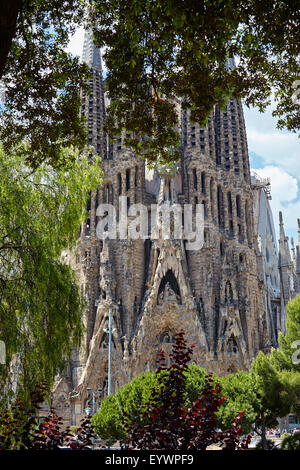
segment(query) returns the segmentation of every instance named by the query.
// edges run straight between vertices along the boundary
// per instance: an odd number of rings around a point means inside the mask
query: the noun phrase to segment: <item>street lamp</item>
[[[111,367],[112,343],[112,335],[115,330],[116,329],[112,329],[112,310],[110,307],[109,312],[109,327],[108,329],[104,329],[104,332],[109,334],[109,341],[108,360],[108,391],[107,395],[109,396],[111,393]],[[110,447],[111,446],[107,446],[108,451]]]
[[[87,400],[86,402],[87,406],[85,409],[86,416],[92,414],[92,417],[95,413],[96,396],[98,396],[98,406],[97,411],[101,410],[100,409],[101,400],[102,396],[102,388],[98,387],[97,391],[92,391],[90,387],[87,387]],[[92,450],[94,450],[94,436],[92,439]],[[90,407],[91,399],[92,401],[92,407]]]
[[[98,406],[97,411],[99,411],[101,402],[102,394],[102,388],[98,387],[97,391],[92,391],[90,387],[87,387],[87,400],[86,402],[88,406],[85,410],[86,414],[90,414],[94,415],[96,411],[95,409],[96,407],[96,396],[98,396]],[[91,401],[92,399],[92,407],[89,406]]]
[[[111,393],[111,367],[112,343],[112,335],[115,330],[116,329],[112,329],[112,310],[110,307],[109,312],[109,328],[104,330],[105,333],[108,333],[109,337],[109,341],[108,360],[108,391],[107,395],[110,395]]]

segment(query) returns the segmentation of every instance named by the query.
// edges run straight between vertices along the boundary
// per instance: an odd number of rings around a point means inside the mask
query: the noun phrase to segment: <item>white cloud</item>
[[[274,222],[277,234],[278,234],[278,217],[279,211],[282,211],[286,233],[291,236],[296,237],[297,227],[297,218],[300,218],[300,200],[297,199],[298,195],[298,183],[296,178],[292,176],[284,170],[275,166],[267,166],[260,169],[255,169],[255,172],[258,173],[261,177],[265,178],[269,177],[271,181],[271,189],[272,199],[270,202],[273,214]]]
[[[257,108],[250,108],[244,107],[244,111],[248,142],[249,151],[253,152],[263,160],[264,167],[255,171],[263,177],[270,177],[272,198],[270,202],[273,214],[274,222],[277,234],[278,236],[278,213],[282,210],[286,234],[290,237],[293,236],[296,240],[297,234],[297,218],[300,218],[300,203],[299,194],[300,172],[300,140],[297,134],[284,130],[277,129],[277,118],[272,117],[272,110],[275,109],[275,103],[273,99],[271,104],[264,113],[260,113]]]
[[[248,128],[247,133],[249,150],[261,156],[268,165],[277,165],[290,173],[298,179],[300,179],[300,139],[298,139],[297,135],[291,133],[287,134],[279,132],[262,132],[256,129]]]
[[[84,37],[84,29],[85,28],[81,27],[76,30],[76,31],[73,36],[70,37],[70,41],[67,48],[67,52],[70,52],[72,55],[77,56],[82,56],[83,45]]]
[[[272,110],[276,107],[273,101],[271,106],[267,108],[266,112],[260,113],[257,108],[244,108],[244,112],[246,124],[249,151],[251,151],[263,158],[267,165],[274,165],[280,167],[300,180],[300,140],[297,134],[285,130],[276,129],[277,119],[272,116]]]
[[[85,31],[83,27],[79,27],[76,31],[73,36],[70,36],[68,46],[66,50],[72,54],[72,55],[82,57],[84,38],[84,31]],[[101,51],[102,61],[102,69],[105,75],[106,69],[105,62],[103,59],[103,50],[104,52],[103,48]]]

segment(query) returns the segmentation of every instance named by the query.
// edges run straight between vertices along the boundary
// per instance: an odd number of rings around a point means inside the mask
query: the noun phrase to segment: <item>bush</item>
[[[105,440],[109,446],[118,440],[126,445],[137,423],[140,427],[149,426],[149,409],[153,407],[153,395],[162,396],[168,390],[173,387],[174,393],[178,395],[177,406],[182,411],[186,409],[186,413],[195,413],[197,416],[203,412],[199,409],[205,406],[206,401],[209,402],[209,398],[214,396],[214,411],[211,411],[212,434],[216,428],[234,430],[236,438],[235,445],[238,445],[238,435],[248,430],[244,428],[244,413],[240,412],[243,408],[239,406],[231,410],[222,426],[223,415],[219,413],[221,409],[224,398],[221,393],[221,388],[218,382],[218,377],[212,374],[208,375],[206,370],[192,363],[188,366],[192,353],[192,348],[187,348],[183,332],[177,335],[177,342],[173,347],[171,357],[173,364],[169,369],[164,366],[164,353],[158,355],[159,369],[154,372],[143,373],[128,384],[120,388],[115,395],[111,395],[102,401],[100,410],[93,417],[91,423],[94,430],[101,439]],[[180,371],[180,385],[175,383],[178,378],[178,367]],[[218,437],[220,443],[222,436],[219,432]],[[166,403],[162,404],[162,409],[166,408]],[[156,419],[160,419],[160,413],[157,414]],[[211,435],[212,442],[216,437]]]
[[[224,430],[218,429],[217,412],[225,399],[221,394],[221,386],[214,383],[212,374],[206,375],[206,383],[201,395],[189,406],[184,406],[184,400],[187,368],[192,355],[194,345],[188,348],[182,331],[175,335],[175,343],[170,357],[172,364],[168,370],[165,366],[165,356],[163,351],[158,354],[158,368],[156,372],[158,387],[153,387],[149,404],[143,414],[139,413],[135,418],[135,422],[129,429],[129,438],[122,444],[126,448],[146,450],[204,450],[212,444],[219,444],[223,448],[228,450],[247,449],[250,441],[250,435],[243,439],[239,437],[242,430],[240,423],[243,412],[239,413],[233,421],[228,429]]]
[[[100,409],[93,417],[91,421],[94,430],[100,438],[106,441],[108,446],[119,440],[125,440],[128,436],[128,429],[134,422],[134,417],[138,415],[142,418],[144,412],[146,411],[150,401],[153,387],[159,388],[158,376],[156,372],[145,372],[135,378],[129,383],[120,388],[115,394],[105,398],[102,402]],[[192,362],[184,372],[185,378],[183,401],[186,406],[190,406],[200,395],[205,387],[207,375],[207,371]],[[217,377],[212,375],[212,380],[217,384]],[[161,373],[169,374],[169,370],[167,369]]]
[[[278,448],[276,444],[273,440],[268,439],[266,440],[268,447],[267,451],[268,450],[278,450]],[[262,440],[260,440],[256,445],[255,449],[258,450],[263,450]]]
[[[71,449],[87,449],[91,445],[94,434],[90,427],[90,420],[88,417],[83,420],[81,425],[77,430],[78,434],[75,440],[71,435],[70,428],[61,429],[62,423],[62,419],[53,413],[44,418],[39,419],[39,409],[41,404],[44,400],[46,392],[46,385],[36,386],[34,391],[31,394],[31,400],[32,408],[27,411],[19,398],[12,404],[11,408],[0,411],[0,450],[58,450],[62,447],[67,447]]]
[[[300,450],[300,432],[297,432],[291,435],[287,435],[286,438],[285,436],[281,443],[281,449],[286,450]]]

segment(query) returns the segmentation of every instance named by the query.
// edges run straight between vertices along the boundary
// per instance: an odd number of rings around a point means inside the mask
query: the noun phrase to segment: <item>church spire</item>
[[[285,236],[284,226],[282,213],[280,210],[279,214],[279,218],[280,234],[280,241],[284,242]]]
[[[102,74],[102,70],[101,53],[99,48],[94,43],[92,30],[86,30],[84,36],[84,41],[82,59],[89,67],[91,73],[89,83],[90,92],[88,94],[84,89],[81,93],[82,103],[81,114],[87,118],[88,134],[88,145],[94,147],[94,151],[104,159],[107,159],[107,147],[106,138],[103,130],[103,126],[105,119],[104,86]]]
[[[82,61],[86,63],[90,68],[94,67],[98,67],[102,74],[102,67],[101,54],[100,50],[94,43],[93,34],[91,30],[86,30],[84,36],[84,40],[82,57]]]
[[[291,239],[291,254],[293,266],[294,269],[296,269],[296,260],[295,249],[294,240],[292,236]]]
[[[297,219],[298,225],[298,244],[296,247],[296,276],[297,274],[299,289],[300,287],[300,219]]]

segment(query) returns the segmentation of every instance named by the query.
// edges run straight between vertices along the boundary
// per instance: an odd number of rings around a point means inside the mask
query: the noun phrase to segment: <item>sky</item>
[[[297,245],[297,218],[300,218],[300,140],[297,135],[292,132],[276,129],[276,119],[271,115],[274,108],[274,102],[264,113],[260,113],[256,107],[248,108],[244,105],[244,113],[247,133],[250,165],[261,177],[269,177],[271,181],[271,191],[272,199],[270,202],[273,214],[274,222],[278,240],[279,232],[279,212],[282,210],[286,234],[289,238],[293,237]],[[69,44],[68,51],[75,55],[81,56],[83,44],[84,29],[80,28],[75,33],[71,39]],[[105,72],[105,63],[103,67]]]

